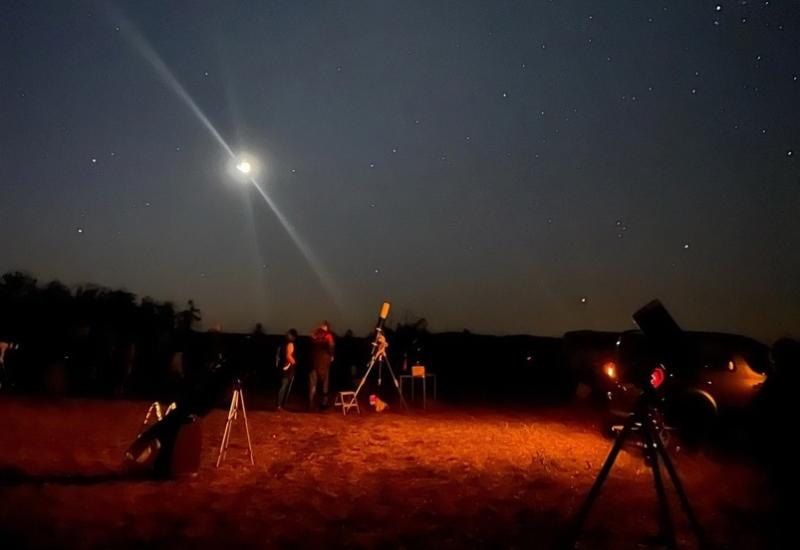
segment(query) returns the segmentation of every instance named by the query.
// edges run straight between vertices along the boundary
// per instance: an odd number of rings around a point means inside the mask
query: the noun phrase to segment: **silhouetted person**
[[[800,377],[800,342],[787,338],[781,338],[774,343],[772,350],[774,370],[767,379],[757,401],[757,422],[755,428],[759,453],[764,461],[774,491],[779,501],[777,523],[779,540],[775,541],[779,546],[788,545],[790,535],[794,538],[793,518],[789,512],[789,502],[797,495],[791,495],[794,485],[789,481],[794,478],[796,452],[792,452],[794,429],[798,415],[796,409],[796,394]]]
[[[328,403],[329,382],[330,374],[330,367],[333,360],[335,347],[333,334],[330,330],[330,325],[326,320],[321,325],[311,333],[311,357],[312,367],[309,376],[309,409],[313,409],[318,384],[322,383],[322,408],[327,407]]]
[[[291,329],[286,334],[285,341],[278,354],[278,365],[281,375],[281,385],[278,393],[277,408],[279,411],[284,409],[289,396],[289,390],[294,379],[296,362],[295,355],[295,342],[297,338],[297,330]]]
[[[0,389],[5,385],[10,385],[10,381],[6,367],[6,360],[8,356],[8,352],[17,348],[17,344],[10,342],[0,341]]]

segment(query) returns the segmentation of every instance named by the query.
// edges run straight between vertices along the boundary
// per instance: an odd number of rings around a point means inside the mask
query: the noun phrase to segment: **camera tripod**
[[[226,458],[232,429],[233,421],[238,420],[238,416],[240,409],[244,422],[248,445],[248,452],[250,459],[251,465],[254,465],[254,459],[249,429],[246,413],[242,384],[241,380],[237,378],[234,382],[232,398],[227,418],[227,421],[219,451],[216,467],[220,466],[222,460]]]
[[[618,436],[567,534],[565,548],[574,548],[584,523],[608,476],[620,451],[633,431],[638,430],[642,437],[645,450],[645,459],[652,472],[655,489],[658,499],[661,536],[670,550],[676,548],[675,530],[670,514],[669,503],[662,476],[659,459],[663,463],[680,502],[682,509],[701,548],[709,548],[702,528],[693,510],[669,455],[663,445],[655,427],[657,422],[655,417],[658,411],[658,397],[652,389],[646,389]]]

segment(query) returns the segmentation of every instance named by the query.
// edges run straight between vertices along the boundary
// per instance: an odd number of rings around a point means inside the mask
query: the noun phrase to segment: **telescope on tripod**
[[[347,391],[339,392],[333,406],[340,406],[345,416],[352,408],[360,413],[360,408],[358,404],[358,396],[374,368],[377,366],[378,377],[377,382],[379,387],[382,383],[382,372],[385,365],[390,375],[399,397],[400,402],[406,411],[408,408],[402,394],[398,380],[394,373],[388,358],[387,352],[389,345],[384,333],[384,326],[389,314],[391,305],[388,301],[382,303],[375,329],[375,335],[371,344],[372,349],[365,373],[361,379],[355,391]]]
[[[623,427],[611,449],[586,498],[576,514],[563,542],[565,548],[574,548],[584,524],[621,450],[630,436],[637,433],[642,437],[647,464],[651,471],[658,504],[660,536],[667,548],[673,549],[677,547],[674,524],[671,517],[670,508],[661,468],[663,466],[678,498],[679,503],[700,548],[708,548],[708,543],[703,530],[687,496],[672,460],[663,445],[659,433],[662,403],[661,393],[669,377],[680,376],[691,356],[684,333],[660,301],[654,300],[634,313],[633,318],[646,338],[653,355],[659,359],[659,364],[654,367],[649,362],[638,362],[632,366],[631,378],[642,390],[641,397]]]

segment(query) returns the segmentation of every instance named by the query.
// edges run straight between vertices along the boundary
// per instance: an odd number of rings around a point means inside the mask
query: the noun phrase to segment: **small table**
[[[403,393],[403,386],[406,379],[410,380],[411,388],[411,400],[414,401],[415,386],[414,381],[416,379],[422,380],[423,398],[423,408],[426,409],[427,387],[427,382],[430,377],[433,381],[433,399],[437,400],[437,380],[435,374],[426,372],[423,376],[417,375],[405,374],[399,376],[400,390],[401,396]]]

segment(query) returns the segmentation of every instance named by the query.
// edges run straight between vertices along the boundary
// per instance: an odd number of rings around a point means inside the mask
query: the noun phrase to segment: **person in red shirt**
[[[328,407],[328,395],[329,389],[330,367],[333,361],[335,347],[333,334],[327,321],[323,321],[321,325],[311,333],[311,356],[312,366],[309,376],[309,409],[313,409],[315,405],[315,397],[318,385],[322,383],[322,408]]]

